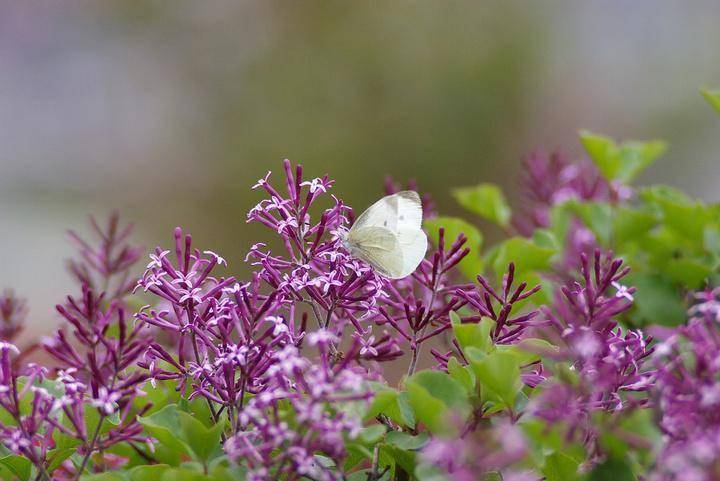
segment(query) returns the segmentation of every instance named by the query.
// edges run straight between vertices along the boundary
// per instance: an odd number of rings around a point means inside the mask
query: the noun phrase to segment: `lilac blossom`
[[[622,260],[613,258],[611,253],[604,255],[596,251],[592,261],[582,254],[580,268],[581,280],[564,287],[557,293],[554,310],[543,309],[550,326],[541,330],[559,350],[543,353],[550,359],[569,365],[568,375],[575,377],[575,381],[562,383],[562,374],[543,384],[541,393],[531,401],[530,412],[551,423],[565,422],[569,428],[568,435],[578,434],[587,443],[594,444],[595,435],[590,424],[590,416],[593,411],[602,410],[617,412],[630,407],[647,404],[647,395],[634,396],[630,393],[647,393],[656,374],[647,361],[653,350],[649,345],[652,339],[638,330],[626,330],[618,325],[617,317],[630,308],[634,287],[624,287],[620,282],[630,270],[622,267]]]
[[[93,453],[121,442],[144,443],[149,439],[142,435],[142,427],[137,421],[137,416],[143,414],[149,405],[138,409],[134,406],[136,398],[143,395],[142,386],[149,377],[148,373],[135,368],[149,346],[149,339],[144,321],[129,323],[124,298],[131,289],[128,283],[129,270],[137,259],[137,248],[124,244],[131,232],[130,226],[119,230],[119,219],[115,213],[109,220],[104,232],[92,218],[90,223],[100,238],[100,247],[94,247],[72,232],[71,236],[78,245],[80,260],[69,262],[70,269],[81,286],[82,294],[78,297],[68,296],[65,303],[55,307],[71,328],[69,336],[65,327],[58,329],[54,335],[44,340],[43,347],[57,361],[58,379],[65,393],[57,402],[56,407],[61,408],[74,429],[55,426],[67,435],[81,441],[79,450],[83,455],[75,477],[82,475]],[[88,408],[98,411],[99,420],[92,433],[86,432],[85,413]],[[103,422],[110,416],[116,417],[111,428],[102,431]],[[93,287],[101,284],[104,290],[98,294]],[[109,295],[105,290],[115,286]]]
[[[69,235],[78,250],[78,258],[69,260],[68,265],[69,270],[79,285],[86,286],[96,292],[105,292],[108,299],[120,299],[129,294],[134,287],[135,281],[131,276],[131,269],[139,259],[141,255],[141,249],[127,242],[133,231],[133,224],[121,226],[118,212],[114,212],[108,218],[105,228],[101,227],[95,218],[91,216],[89,222],[93,233],[97,239],[97,245],[85,240],[74,231],[69,231]]]
[[[474,290],[457,289],[456,294],[474,311],[473,315],[461,318],[463,322],[478,322],[483,316],[492,319],[495,324],[491,333],[492,341],[498,344],[507,344],[516,341],[525,333],[528,326],[537,325],[534,320],[538,314],[537,309],[521,314],[513,314],[513,310],[516,306],[540,290],[541,286],[537,285],[529,289],[525,281],[513,288],[515,277],[515,264],[510,262],[507,272],[503,277],[501,288],[499,292],[492,288],[486,278],[481,275],[476,276],[480,287]]]
[[[7,342],[13,342],[24,327],[24,323],[27,315],[27,309],[25,300],[15,295],[14,291],[10,289],[6,289],[0,293],[0,340]]]
[[[441,481],[475,481],[489,475],[500,473],[503,480],[526,481],[539,481],[541,477],[521,470],[513,466],[527,456],[528,448],[523,433],[517,425],[503,424],[479,430],[465,437],[451,439],[439,437],[434,438],[422,449],[421,456],[422,463],[436,473],[431,479]]]
[[[148,369],[154,381],[178,379],[179,389],[192,388],[188,398],[203,396],[207,401],[213,417],[216,422],[220,408],[227,411],[234,429],[238,427],[239,413],[243,408],[247,396],[261,392],[264,388],[260,377],[275,361],[276,352],[287,344],[299,344],[304,336],[306,316],[300,316],[301,321],[296,324],[295,307],[291,306],[285,311],[281,312],[277,293],[262,293],[260,275],[255,274],[250,282],[241,285],[233,278],[216,277],[212,275],[215,268],[227,263],[214,252],[192,249],[192,238],[175,229],[175,266],[170,261],[169,251],[157,247],[138,286],[160,297],[160,309],[145,307],[136,315],[137,319],[164,331],[173,333],[177,338],[173,353],[157,341],[151,344],[141,365]]]
[[[340,362],[333,362],[331,347],[339,341],[331,331],[320,329],[308,335],[308,343],[320,352],[319,362],[314,364],[300,354],[295,346],[287,345],[278,354],[278,361],[263,375],[267,390],[250,400],[240,416],[241,430],[226,442],[225,449],[232,460],[244,460],[250,469],[249,479],[267,481],[278,479],[296,480],[304,477],[320,481],[344,480],[340,468],[346,455],[345,439],[356,437],[361,427],[360,420],[337,408],[340,404],[368,400],[371,395],[365,387],[366,371],[351,365],[352,355]],[[322,454],[333,461],[335,467],[322,464],[315,454]],[[360,348],[355,342],[350,351]],[[289,407],[281,408],[283,403],[289,403]]]
[[[467,253],[464,237],[446,251],[444,242],[430,260],[424,260],[413,275],[401,280],[391,281],[380,276],[369,266],[349,255],[342,242],[343,235],[349,229],[353,211],[337,198],[328,194],[334,182],[325,177],[303,182],[301,165],[294,168],[285,160],[285,194],[281,194],[270,182],[270,174],[256,184],[256,188],[264,190],[269,196],[250,211],[248,221],[261,223],[280,236],[285,251],[276,255],[263,244],[253,245],[248,256],[258,275],[275,294],[279,303],[284,306],[307,306],[319,328],[331,330],[339,339],[348,328],[363,347],[357,353],[359,362],[384,362],[396,359],[403,353],[401,346],[406,341],[413,354],[410,371],[414,370],[420,344],[448,328],[448,314],[452,307],[451,291],[447,275]],[[315,203],[322,196],[330,197],[330,207],[320,211],[317,222],[311,219]]]
[[[611,199],[614,191],[593,164],[586,160],[578,162],[571,162],[564,153],[557,151],[550,154],[539,151],[530,154],[524,161],[523,180],[523,196],[524,208],[521,215],[514,217],[513,222],[519,232],[527,236],[531,235],[536,228],[547,228],[550,224],[550,211],[553,206],[571,199],[575,199],[587,201],[605,201]]]
[[[466,246],[467,238],[461,234],[448,248],[445,238],[444,229],[440,228],[437,249],[426,259],[421,262],[417,270],[411,276],[388,284],[378,299],[378,308],[380,315],[376,319],[376,324],[390,326],[407,342],[412,355],[407,374],[412,374],[415,370],[420,354],[422,344],[445,331],[451,327],[449,314],[463,305],[463,300],[456,298],[456,292],[463,287],[456,284],[457,276],[454,269],[470,251]]]
[[[697,303],[689,309],[689,322],[658,344],[654,355],[657,372],[657,381],[653,389],[659,411],[659,425],[664,435],[664,446],[658,458],[658,465],[650,479],[656,481],[690,480],[695,481],[716,481],[718,477],[718,461],[720,455],[720,364],[717,359],[720,348],[720,331],[718,323],[720,312],[720,288],[710,288],[696,294]]]
[[[514,288],[515,274],[515,266],[510,262],[507,272],[503,277],[501,288],[497,290],[492,287],[486,278],[481,275],[477,276],[478,286],[457,286],[453,292],[457,302],[453,304],[453,308],[459,310],[461,323],[478,323],[484,318],[493,319],[494,325],[489,334],[494,344],[513,344],[519,342],[534,327],[539,327],[542,323],[537,318],[539,311],[534,309],[518,312],[521,304],[540,290],[540,284],[528,289],[527,282],[522,282]],[[433,349],[432,354],[439,363],[439,369],[447,370],[447,363],[453,355],[463,364],[467,362],[457,341],[453,341],[453,349],[445,353]],[[533,387],[544,379],[541,363],[533,363],[523,368],[522,378],[524,383]]]
[[[53,435],[55,428],[59,426],[57,400],[42,385],[47,373],[47,369],[33,364],[26,367],[24,378],[20,378],[11,361],[11,356],[19,354],[19,350],[12,344],[2,341],[0,345],[0,406],[7,415],[4,419],[10,419],[0,424],[0,443],[12,453],[26,457],[38,469],[38,478],[49,481],[50,477],[47,470],[50,462],[49,451],[54,444]]]
[[[146,372],[134,368],[148,347],[148,340],[142,321],[130,326],[121,301],[112,301],[105,309],[103,296],[97,296],[85,285],[82,298],[78,300],[69,295],[65,305],[58,305],[57,309],[72,328],[72,339],[62,328],[44,342],[44,348],[60,365],[57,378],[65,393],[57,402],[57,407],[61,408],[74,429],[68,430],[58,426],[65,434],[82,442],[79,451],[84,455],[76,476],[82,474],[92,454],[96,451],[102,451],[119,442],[144,443],[149,439],[142,435],[142,427],[136,420],[149,406],[137,410],[134,405],[135,398],[145,396],[141,388],[149,376]],[[85,422],[87,409],[95,409],[99,415],[99,420],[93,432],[87,433]],[[110,416],[115,416],[115,420],[109,429],[101,431],[102,424]]]
[[[349,228],[351,209],[335,196],[328,194],[334,183],[326,177],[304,181],[302,166],[293,168],[289,161],[284,161],[286,194],[281,194],[270,182],[270,173],[253,187],[264,190],[269,197],[258,204],[248,213],[248,221],[261,223],[280,236],[284,252],[275,254],[264,244],[256,244],[251,248],[247,258],[256,269],[261,279],[276,293],[278,302],[285,304],[305,304],[310,308],[318,327],[331,330],[338,336],[349,322],[357,331],[365,331],[364,316],[375,309],[377,299],[388,281],[375,273],[371,267],[356,259],[352,258],[342,245],[342,236]],[[311,217],[315,210],[314,204],[323,196],[329,198],[331,206],[321,211],[316,222]]]

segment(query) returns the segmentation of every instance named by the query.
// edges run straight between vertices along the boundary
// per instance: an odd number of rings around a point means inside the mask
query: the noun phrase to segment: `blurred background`
[[[582,155],[576,132],[582,127],[617,138],[666,139],[669,151],[639,182],[668,182],[708,200],[720,200],[720,120],[699,96],[698,86],[720,86],[720,3],[713,1],[449,1],[335,2],[225,1],[11,1],[0,2],[0,287],[10,286],[29,299],[30,318],[37,331],[49,332],[56,320],[51,307],[74,288],[61,260],[73,253],[64,231],[69,227],[86,233],[86,214],[104,216],[114,208],[136,224],[136,240],[147,248],[171,243],[173,226],[181,225],[194,236],[199,247],[219,252],[229,260],[232,272],[242,275],[244,254],[253,242],[271,238],[273,234],[245,224],[245,213],[260,197],[248,188],[269,170],[279,171],[284,157],[303,164],[309,176],[328,174],[337,179],[336,193],[360,210],[381,195],[384,175],[403,181],[412,178],[433,195],[442,213],[457,212],[448,189],[487,180],[503,185],[511,199],[523,156],[536,147]]]

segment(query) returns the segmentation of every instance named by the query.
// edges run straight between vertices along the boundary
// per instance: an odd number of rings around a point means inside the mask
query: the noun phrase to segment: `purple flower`
[[[0,407],[6,413],[0,426],[0,443],[13,453],[26,457],[45,479],[50,479],[47,473],[49,463],[48,454],[53,445],[53,434],[56,429],[65,429],[60,426],[58,416],[59,412],[56,408],[56,399],[44,388],[40,384],[44,381],[47,372],[44,368],[34,365],[27,366],[22,381],[12,364],[11,356],[20,353],[15,346],[6,342],[0,342]]]
[[[12,342],[24,328],[24,324],[27,314],[27,309],[25,300],[16,296],[12,290],[6,288],[0,295],[0,339],[5,341]]]
[[[462,234],[448,247],[446,243],[444,229],[439,229],[438,247],[428,258],[423,260],[416,271],[410,276],[404,279],[388,282],[376,301],[378,314],[374,320],[374,324],[392,327],[399,336],[398,341],[406,341],[411,352],[411,359],[407,374],[412,374],[415,370],[424,343],[448,330],[451,326],[449,315],[452,311],[460,308],[465,303],[455,295],[464,286],[456,284],[458,276],[455,268],[470,251],[466,246],[467,238]]]
[[[272,289],[268,294],[263,291],[261,274],[253,274],[251,281],[243,284],[232,278],[217,277],[212,274],[217,266],[227,264],[215,252],[193,249],[191,237],[175,229],[175,264],[171,263],[169,252],[158,247],[151,256],[151,262],[137,286],[157,295],[161,308],[144,307],[135,317],[161,331],[172,334],[173,344],[168,347],[153,341],[140,365],[148,370],[153,382],[173,379],[178,380],[181,389],[187,385],[191,388],[190,399],[200,396],[206,398],[213,417],[217,420],[220,411],[228,412],[233,432],[240,429],[240,416],[250,396],[260,394],[268,388],[263,376],[271,368],[282,361],[280,354],[285,346],[299,346],[304,339],[307,320],[307,314],[296,315],[297,310],[293,302],[283,302],[280,294]]]
[[[289,161],[284,161],[286,194],[281,194],[270,182],[270,174],[256,184],[256,188],[264,190],[270,197],[263,200],[248,213],[248,221],[261,223],[280,236],[285,251],[275,254],[269,250],[261,243],[253,245],[247,258],[256,269],[257,274],[275,293],[278,302],[287,305],[309,305],[318,327],[331,330],[338,335],[349,322],[358,331],[364,331],[363,318],[374,310],[378,297],[386,286],[386,280],[376,274],[371,267],[351,257],[344,247],[342,241],[343,234],[348,230],[351,209],[335,196],[328,195],[334,183],[327,176],[303,182],[301,166],[292,167]],[[331,206],[319,212],[317,221],[313,221],[312,216],[316,210],[315,205],[322,195],[329,198]]]
[[[603,178],[597,168],[588,161],[572,163],[562,152],[554,152],[549,155],[540,151],[532,152],[524,161],[523,182],[524,186],[523,193],[524,209],[521,215],[515,217],[513,221],[518,231],[527,236],[531,235],[536,228],[544,228],[550,226],[550,210],[552,206],[573,199],[588,201],[606,201],[613,197],[613,189]]]
[[[421,458],[423,463],[433,467],[439,474],[439,479],[459,481],[475,481],[491,474],[501,473],[502,479],[512,479],[534,481],[540,481],[539,476],[513,469],[514,465],[523,459],[528,450],[523,433],[517,426],[503,423],[493,427],[487,427],[476,431],[470,435],[463,438],[448,439],[444,438],[434,438],[422,449]]]
[[[551,423],[564,421],[569,428],[568,436],[579,433],[588,444],[594,442],[595,434],[590,423],[590,414],[597,410],[620,411],[632,406],[647,405],[647,394],[636,397],[630,393],[645,393],[650,388],[656,374],[647,361],[653,350],[649,345],[652,339],[638,330],[625,330],[618,325],[617,316],[630,308],[634,288],[621,286],[620,281],[630,271],[620,259],[614,259],[610,253],[603,255],[596,250],[592,264],[586,255],[582,255],[580,268],[581,280],[564,287],[557,293],[554,309],[543,309],[549,323],[542,331],[559,350],[543,354],[561,363],[558,368],[569,367],[565,374],[541,384],[542,392],[531,401],[530,412]],[[568,376],[576,379],[569,381]],[[612,289],[616,292],[607,294]]]
[[[682,326],[657,345],[654,357],[657,371],[657,381],[652,389],[657,399],[659,425],[664,435],[665,442],[657,467],[651,480],[663,481],[680,480],[715,481],[717,477],[717,460],[720,456],[720,362],[717,357],[720,350],[720,331],[718,321],[720,288],[709,288],[695,295],[698,302],[689,309],[689,320],[686,326]]]
[[[512,262],[508,267],[508,271],[503,277],[501,289],[497,290],[492,287],[485,277],[478,275],[477,279],[479,286],[467,285],[457,286],[454,291],[456,302],[451,306],[463,314],[460,317],[461,323],[477,323],[484,317],[491,319],[496,323],[489,334],[494,344],[512,344],[521,341],[530,329],[542,325],[537,319],[538,310],[528,310],[518,313],[517,304],[529,299],[540,290],[540,285],[527,290],[527,283],[523,282],[513,288],[515,273],[515,267]],[[468,364],[459,345],[453,340],[453,350],[443,353],[433,349],[432,354],[438,362],[440,369],[447,370],[447,363],[454,355],[462,364]],[[532,388],[544,379],[542,365],[536,362],[524,367],[522,375],[523,382]]]
[[[476,276],[480,287],[474,290],[460,289],[456,291],[457,296],[475,311],[474,315],[461,318],[463,322],[477,322],[483,317],[487,317],[495,321],[495,326],[491,334],[493,341],[499,344],[507,344],[518,340],[525,332],[528,326],[538,325],[534,320],[539,312],[535,310],[513,316],[514,305],[527,299],[540,290],[540,284],[526,291],[527,283],[523,282],[513,289],[513,285],[515,277],[515,265],[510,262],[507,273],[503,277],[501,289],[497,291],[491,287],[487,280],[481,275]]]
[[[133,231],[132,223],[121,228],[118,212],[114,212],[109,216],[105,228],[101,227],[94,217],[90,216],[89,223],[98,241],[97,246],[85,240],[73,231],[69,231],[69,235],[78,250],[79,259],[72,259],[67,262],[69,270],[79,284],[97,292],[105,292],[107,299],[121,299],[131,292],[135,283],[130,274],[131,269],[141,256],[141,249],[127,242]]]
[[[311,479],[332,481],[344,479],[342,472],[320,463],[315,454],[321,454],[333,460],[336,466],[341,466],[346,455],[345,440],[356,436],[361,426],[360,420],[335,407],[345,402],[369,400],[370,394],[365,388],[365,371],[351,366],[349,360],[332,363],[330,348],[337,340],[328,330],[319,330],[308,336],[308,342],[320,349],[320,359],[317,365],[300,355],[296,347],[287,344],[278,354],[278,362],[267,370],[263,378],[267,388],[248,402],[239,418],[241,429],[225,443],[225,450],[231,459],[246,462],[250,470],[249,479],[267,481],[301,475]],[[355,345],[351,350],[359,348]]]

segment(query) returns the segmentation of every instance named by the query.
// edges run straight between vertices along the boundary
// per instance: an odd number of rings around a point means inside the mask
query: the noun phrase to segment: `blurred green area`
[[[671,151],[643,181],[670,180],[695,194],[713,197],[717,174],[718,122],[699,97],[697,87],[720,80],[718,52],[720,9],[711,3],[639,2],[416,1],[376,2],[189,1],[165,2],[145,0],[134,2],[17,2],[5,6],[0,21],[0,64],[7,73],[0,82],[0,99],[7,107],[1,117],[0,231],[5,234],[0,285],[15,285],[42,317],[70,286],[59,259],[71,253],[61,227],[82,228],[85,213],[103,214],[116,207],[138,226],[138,237],[148,247],[170,244],[172,228],[179,224],[195,236],[199,247],[215,250],[229,259],[233,273],[244,273],[242,259],[250,244],[272,238],[272,233],[245,223],[245,212],[261,198],[248,188],[270,169],[279,176],[283,157],[303,164],[311,177],[328,173],[337,180],[336,193],[359,210],[379,197],[386,174],[402,182],[412,178],[433,195],[444,215],[458,212],[449,188],[486,181],[502,184],[513,203],[521,157],[538,145],[581,153],[576,131],[584,127],[619,138],[666,138]]]

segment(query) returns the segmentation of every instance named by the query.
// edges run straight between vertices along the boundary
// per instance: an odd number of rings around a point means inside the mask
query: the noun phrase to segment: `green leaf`
[[[622,207],[618,207],[613,210],[612,223],[612,231],[616,245],[621,246],[630,243],[634,243],[645,236],[658,222],[657,217],[651,213],[646,211]]]
[[[179,412],[176,404],[171,404],[149,416],[143,417],[139,417],[138,420],[144,427],[147,432],[170,450],[179,455],[186,454],[190,454],[190,450],[187,444],[181,441],[183,434],[180,427]]]
[[[102,473],[82,475],[80,478],[81,481],[127,481],[127,479],[123,473],[115,471],[111,471]]]
[[[416,424],[416,418],[415,413],[409,401],[409,397],[407,392],[401,392],[398,396],[396,401],[398,409],[399,414],[397,422],[413,429],[415,428]],[[396,419],[390,418],[394,420]]]
[[[78,451],[74,448],[57,448],[48,451],[47,458],[49,462],[46,469],[50,474],[61,465],[61,463],[67,459],[73,454]]]
[[[544,248],[555,250],[559,250],[561,246],[560,245],[556,236],[551,230],[547,229],[537,229],[533,232],[532,239],[533,243],[538,246]]]
[[[521,237],[514,237],[505,241],[499,245],[497,254],[493,262],[493,268],[497,278],[500,280],[511,262],[515,263],[516,273],[516,277],[519,283],[527,276],[536,270],[544,270],[549,268],[551,264],[551,258],[557,252],[553,249],[539,246],[529,239]]]
[[[467,393],[462,384],[457,381],[447,374],[443,372],[435,370],[424,370],[417,373],[410,378],[406,380],[406,386],[409,384],[416,384],[423,387],[434,397],[440,400],[447,406],[461,413],[460,415],[464,417],[462,413],[469,411],[469,405],[467,399]]]
[[[510,353],[497,351],[480,358],[472,356],[470,360],[478,382],[481,387],[481,396],[483,400],[501,404],[510,409],[514,407],[516,397],[522,386],[520,375],[520,365],[517,356]]]
[[[423,423],[433,433],[447,432],[453,428],[448,422],[448,406],[441,400],[435,397],[423,386],[408,379],[406,383],[408,402],[412,408],[417,420]]]
[[[410,473],[415,470],[417,456],[415,452],[402,449],[392,445],[384,444],[381,447],[382,458],[389,458],[398,466],[406,472]]]
[[[631,274],[627,279],[627,283],[636,287],[637,291],[634,295],[634,305],[640,318],[647,323],[668,326],[676,326],[685,322],[686,314],[686,308],[682,296],[669,280],[657,275],[649,274]]]
[[[701,89],[700,91],[702,95],[705,99],[716,111],[716,112],[720,113],[720,90]]]
[[[385,426],[381,424],[376,424],[363,428],[360,432],[358,436],[358,440],[366,444],[372,445],[378,442],[385,434],[387,430]]]
[[[216,481],[215,479],[200,472],[185,468],[171,468],[166,470],[165,470],[160,478],[155,478],[161,481]]]
[[[467,239],[466,247],[470,249],[468,255],[457,265],[461,272],[469,279],[473,279],[482,272],[483,263],[481,253],[483,238],[482,233],[474,226],[463,219],[452,217],[438,217],[433,219],[429,219],[425,221],[426,228],[430,235],[431,241],[437,246],[439,243],[439,229],[444,228],[444,240],[446,250],[460,234],[464,234]]]
[[[462,385],[465,389],[467,393],[474,393],[476,383],[475,381],[474,372],[465,366],[461,365],[455,357],[451,357],[448,361],[448,374]]]
[[[27,458],[17,455],[8,455],[0,459],[0,463],[11,471],[14,475],[18,477],[20,481],[27,481],[30,476],[32,464]]]
[[[462,323],[460,318],[455,312],[451,312],[450,316],[452,323],[453,332],[458,342],[463,350],[468,347],[475,347],[485,352],[490,351],[493,345],[490,335],[491,331],[495,326],[495,322],[489,318],[483,318],[479,323]]]
[[[586,131],[581,131],[580,135],[582,144],[605,178],[611,181],[616,180],[626,183],[630,182],[639,173],[665,152],[667,146],[665,142],[657,140],[644,142],[636,141],[628,141],[618,145],[612,139]]]
[[[347,481],[367,481],[372,473],[372,469],[363,469],[361,470],[352,472],[346,476]],[[385,473],[378,481],[390,481],[392,477],[392,470]]]
[[[627,462],[625,460],[614,458],[610,458],[599,465],[595,467],[588,477],[588,481],[636,481],[636,478]]]
[[[372,401],[363,418],[367,421],[373,419],[381,414],[386,416],[396,423],[410,428],[414,427],[415,420],[412,410],[407,402],[406,396],[396,390],[383,385],[374,388],[375,393]]]
[[[453,191],[453,195],[460,205],[469,211],[495,223],[503,227],[508,227],[512,213],[510,208],[500,188],[493,184],[484,183],[473,187],[458,188]]]
[[[391,431],[387,433],[385,441],[388,444],[393,445],[405,450],[417,450],[422,448],[429,441],[429,435],[426,433],[421,433],[414,436],[404,432],[395,431]]]
[[[712,275],[713,271],[706,263],[697,260],[684,258],[669,259],[664,270],[670,279],[691,289],[697,289],[702,287],[705,283],[706,279]]]
[[[352,442],[348,442],[345,447],[347,452],[347,456],[343,466],[345,471],[348,471],[366,460],[372,459],[373,453],[368,447],[360,443]]]
[[[578,479],[578,470],[580,462],[564,453],[560,452],[555,452],[545,458],[545,464],[542,470],[542,474],[546,477],[546,481],[570,481]]]
[[[130,481],[154,481],[161,478],[161,476],[170,468],[168,465],[160,464],[155,465],[148,465],[138,466],[129,470],[128,473]]]
[[[220,447],[220,440],[224,425],[221,421],[211,428],[207,428],[204,424],[188,413],[180,410],[177,414],[183,441],[190,447],[197,459],[203,462],[207,462],[211,457],[213,453],[218,451]]]

